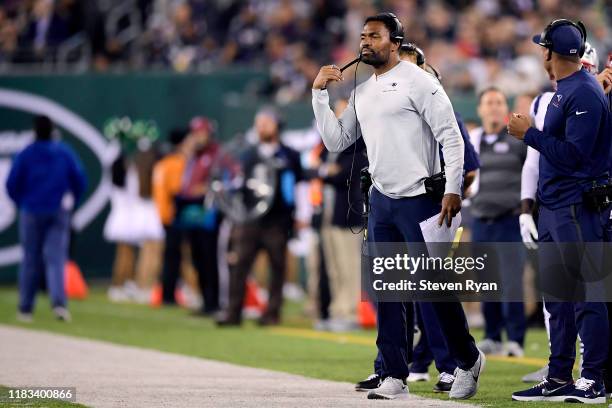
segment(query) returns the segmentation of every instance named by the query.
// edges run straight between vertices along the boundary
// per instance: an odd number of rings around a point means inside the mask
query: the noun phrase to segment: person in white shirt
[[[397,17],[391,13],[382,13],[366,19],[361,36],[361,62],[374,67],[374,74],[355,89],[350,98],[348,107],[338,119],[329,106],[328,83],[344,79],[339,68],[333,65],[322,67],[313,84],[312,103],[317,125],[326,146],[332,152],[341,151],[352,145],[359,137],[363,137],[366,146],[373,186],[371,192],[368,225],[368,240],[372,242],[409,242],[412,247],[418,247],[424,240],[418,223],[439,213],[438,225],[445,222],[450,226],[452,218],[460,211],[464,147],[451,104],[439,81],[414,64],[400,60],[398,51],[403,39],[403,29]],[[377,302],[377,311],[379,356],[376,361],[372,384],[380,380],[379,386],[368,393],[368,399],[386,399],[407,398],[408,392],[405,380],[409,373],[408,365],[412,349],[413,325],[414,310],[411,302]],[[484,366],[484,355],[479,352],[469,331],[463,310],[459,302],[437,302],[434,307],[445,337],[454,339],[449,344],[449,350],[458,367],[455,381],[449,394],[449,398],[466,399],[476,394],[480,374]],[[442,145],[445,162],[446,181],[442,201],[425,192],[424,180],[441,171],[438,143]]]

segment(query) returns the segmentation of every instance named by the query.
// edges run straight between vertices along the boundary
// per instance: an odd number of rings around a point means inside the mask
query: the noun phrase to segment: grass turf
[[[300,304],[288,303],[285,309],[284,326],[279,329],[261,329],[248,321],[242,328],[216,328],[212,320],[190,316],[186,310],[178,308],[153,309],[147,306],[108,303],[103,289],[94,289],[87,301],[75,301],[70,304],[74,322],[67,324],[54,320],[45,297],[39,297],[33,324],[21,324],[15,320],[16,290],[4,288],[0,291],[0,323],[15,325],[26,328],[100,340],[228,362],[247,366],[265,368],[329,380],[353,382],[362,379],[371,373],[372,361],[375,355],[375,331],[368,331],[339,335],[310,331],[310,321],[303,317]],[[479,393],[467,402],[490,407],[516,407],[524,403],[511,402],[510,396],[513,391],[523,389],[526,385],[520,382],[522,375],[537,369],[548,353],[546,336],[543,330],[530,330],[527,336],[526,353],[531,359],[508,361],[489,360],[482,378]],[[431,392],[433,382],[409,384],[411,392],[425,397],[447,399],[446,395]],[[529,407],[551,407],[566,405],[551,403],[528,403]],[[432,379],[437,378],[436,368],[430,367]],[[479,340],[482,335],[482,331],[473,331],[474,336]]]

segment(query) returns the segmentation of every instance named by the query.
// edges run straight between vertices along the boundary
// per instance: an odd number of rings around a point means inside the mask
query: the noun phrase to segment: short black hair
[[[189,133],[187,129],[183,128],[176,128],[171,130],[169,135],[168,140],[171,145],[175,147],[182,143],[185,139],[187,134]]]
[[[364,27],[368,22],[382,22],[388,30],[390,35],[390,40],[393,42],[402,44],[404,34],[401,22],[398,24],[399,21],[395,15],[391,13],[386,12],[367,17],[364,23]],[[397,38],[397,36],[401,36],[401,39]]]
[[[34,118],[33,122],[34,126],[34,130],[37,140],[50,140],[54,126],[50,118],[44,115],[39,115]]]
[[[502,94],[507,101],[507,97],[503,91],[499,88],[495,86],[488,86],[479,92],[478,97],[478,104],[480,105],[483,96],[488,93],[491,92],[496,92]]]

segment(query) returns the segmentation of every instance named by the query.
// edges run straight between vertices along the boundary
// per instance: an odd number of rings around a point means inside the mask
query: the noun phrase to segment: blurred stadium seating
[[[312,81],[322,63],[341,62],[354,56],[363,18],[379,10],[395,11],[404,24],[407,39],[420,45],[425,51],[430,62],[439,68],[451,93],[472,92],[493,82],[510,94],[538,91],[546,81],[533,54],[530,37],[551,19],[560,17],[583,20],[589,30],[589,42],[598,49],[602,64],[612,46],[610,31],[612,19],[612,3],[608,1],[584,0],[459,0],[455,1],[393,0],[346,0],[342,1],[272,0],[6,0],[0,2],[0,70],[5,73],[32,71],[56,72],[170,70],[181,72],[208,72],[236,66],[268,70],[268,81],[256,83],[250,90],[273,98],[282,104],[307,98]]]

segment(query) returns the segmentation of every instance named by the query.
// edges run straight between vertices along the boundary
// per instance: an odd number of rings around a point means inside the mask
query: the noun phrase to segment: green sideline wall
[[[265,72],[250,70],[229,70],[208,74],[139,73],[111,74],[45,75],[0,75],[0,88],[27,92],[48,98],[72,111],[100,130],[109,117],[126,115],[134,119],[154,119],[164,136],[173,127],[186,125],[192,116],[204,115],[214,118],[219,124],[219,138],[224,141],[245,130],[251,125],[254,114],[259,106],[270,101],[252,95],[252,90],[265,85],[267,78]],[[105,242],[102,236],[102,230],[108,210],[108,206],[74,239],[72,252],[87,278],[109,278],[113,257],[113,246]],[[76,138],[62,130],[63,138],[76,149],[84,161],[90,182],[88,195],[100,179],[101,167],[95,155]],[[313,118],[309,100],[281,107],[288,128],[301,128],[310,126]],[[0,132],[13,131],[23,131],[31,128],[31,115],[17,110],[0,107]],[[456,109],[467,119],[475,119],[475,100],[473,94],[464,97],[456,96],[452,98]],[[17,226],[15,221],[10,227],[0,233],[0,248],[17,243]],[[12,284],[16,282],[16,265],[0,267],[0,284]]]

